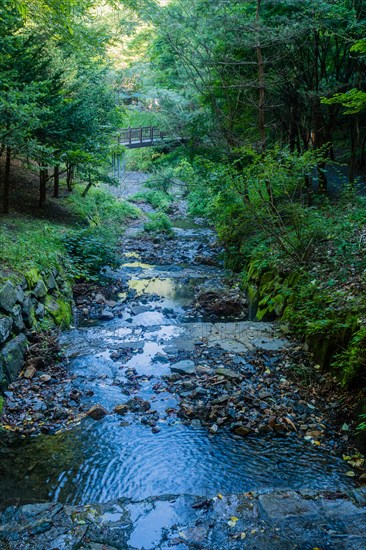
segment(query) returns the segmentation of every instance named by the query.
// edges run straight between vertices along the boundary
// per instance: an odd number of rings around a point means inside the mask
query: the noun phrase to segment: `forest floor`
[[[183,202],[174,206],[173,230],[164,234],[150,234],[143,230],[143,220],[132,223],[121,241],[121,267],[105,271],[107,285],[79,285],[75,287],[78,327],[64,333],[60,340],[65,352],[63,371],[39,369],[32,379],[21,379],[10,387],[4,420],[19,433],[44,434],[24,439],[13,438],[11,445],[1,451],[2,507],[12,504],[0,517],[0,539],[7,548],[47,550],[77,548],[102,549],[198,548],[212,550],[239,548],[364,548],[365,489],[357,489],[354,480],[363,477],[363,461],[350,440],[351,410],[345,394],[335,390],[333,379],[319,371],[301,345],[284,338],[273,324],[248,322],[246,306],[230,274],[222,270],[219,247],[214,232],[198,220],[187,220]]]

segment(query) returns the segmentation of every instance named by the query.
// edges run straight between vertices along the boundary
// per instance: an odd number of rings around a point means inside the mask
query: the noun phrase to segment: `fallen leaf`
[[[228,525],[231,527],[235,527],[237,522],[240,519],[236,517],[231,517],[229,521],[228,520]]]
[[[356,475],[354,471],[349,471],[344,475],[347,475],[349,477],[355,477],[355,475]]]
[[[294,431],[297,431],[297,429],[293,422],[292,421],[292,420],[287,417],[284,417],[285,422],[286,422],[292,427]]]

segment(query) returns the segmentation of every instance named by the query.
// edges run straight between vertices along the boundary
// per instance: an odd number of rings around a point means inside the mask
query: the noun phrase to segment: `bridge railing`
[[[152,126],[147,127],[131,128],[125,128],[120,130],[119,137],[119,143],[132,145],[133,144],[142,144],[156,141],[164,138],[164,133],[157,128]]]

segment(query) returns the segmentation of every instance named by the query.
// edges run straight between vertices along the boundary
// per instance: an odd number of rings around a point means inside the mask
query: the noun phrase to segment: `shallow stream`
[[[109,276],[126,281],[126,292],[119,297],[124,304],[122,316],[90,326],[80,326],[64,333],[61,340],[68,359],[72,387],[88,396],[90,406],[98,402],[111,413],[98,422],[87,417],[65,432],[54,435],[43,435],[21,441],[2,456],[0,504],[36,502],[46,500],[54,500],[69,504],[102,503],[124,497],[143,499],[151,496],[171,494],[190,494],[206,496],[276,488],[340,490],[351,482],[345,475],[347,468],[342,460],[298,437],[292,432],[287,435],[257,435],[240,438],[223,428],[213,435],[196,420],[186,425],[174,414],[179,396],[166,390],[161,377],[169,374],[173,356],[178,361],[204,342],[214,356],[218,346],[228,351],[233,360],[241,358],[238,354],[256,349],[279,350],[287,346],[287,341],[279,337],[271,324],[250,322],[245,319],[205,319],[188,311],[198,287],[221,289],[226,273],[222,268],[194,263],[192,259],[203,252],[214,250],[215,234],[208,229],[177,222],[173,244],[175,263],[166,255],[164,243],[155,247],[155,263],[130,249],[138,231],[132,228],[125,237],[129,245],[122,266]],[[132,412],[123,417],[113,413],[113,408],[137,395],[148,401],[159,416],[155,432]]]

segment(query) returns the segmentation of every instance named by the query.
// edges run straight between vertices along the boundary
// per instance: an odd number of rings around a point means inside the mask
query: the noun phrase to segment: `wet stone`
[[[13,323],[13,328],[16,333],[18,333],[24,329],[24,323],[22,313],[22,309],[20,305],[15,305],[12,311]]]
[[[42,298],[46,296],[47,292],[47,288],[44,282],[40,279],[37,283],[33,290],[33,295],[37,298]]]
[[[216,374],[219,375],[223,376],[229,380],[238,381],[242,380],[243,376],[230,369],[219,367],[221,368],[216,369]]]
[[[267,518],[271,520],[277,520],[292,516],[316,516],[319,512],[319,508],[315,502],[309,499],[303,498],[296,493],[291,491],[290,492],[280,493],[272,493],[259,496],[259,508],[261,513]]]
[[[193,361],[189,360],[184,360],[176,363],[170,366],[171,372],[174,373],[185,375],[190,375],[195,373],[195,365]]]
[[[103,310],[102,311],[100,317],[101,320],[107,320],[105,321],[112,320],[116,317],[115,316],[111,311],[105,309]]]
[[[108,412],[103,406],[99,404],[96,404],[90,408],[87,412],[86,415],[90,417],[95,420],[100,420],[105,417],[108,413]]]
[[[3,316],[0,315],[0,344],[1,344],[7,340],[10,335],[13,322],[11,317]]]
[[[121,415],[121,416],[126,414],[129,412],[129,408],[128,405],[124,404],[119,404],[121,405],[117,405],[114,409],[114,412],[117,414]]]

